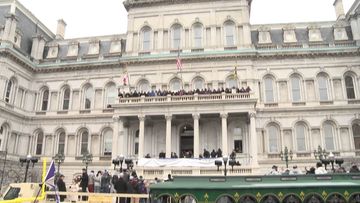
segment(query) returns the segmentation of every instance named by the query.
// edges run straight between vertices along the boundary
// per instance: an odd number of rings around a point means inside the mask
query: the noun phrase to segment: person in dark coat
[[[121,174],[119,179],[118,180],[114,185],[114,187],[117,193],[127,193],[128,189],[128,186],[123,177],[123,174]],[[126,203],[126,198],[120,198],[120,203]]]
[[[86,169],[82,169],[82,173],[83,171],[81,179],[80,186],[82,188],[82,192],[87,192],[87,190],[89,179],[88,175],[86,171]],[[82,200],[86,201],[88,199],[86,198],[88,197],[84,196],[83,195]]]
[[[57,182],[58,191],[61,192],[66,192],[66,187],[65,183],[63,179],[64,179],[64,175],[60,175],[60,176]],[[60,195],[60,202],[63,202],[65,200],[66,196],[67,195]]]

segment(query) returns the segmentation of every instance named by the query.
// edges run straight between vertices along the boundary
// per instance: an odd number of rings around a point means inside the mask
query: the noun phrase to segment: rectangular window
[[[234,148],[237,154],[238,153],[243,153],[243,147],[242,140],[234,140]]]
[[[292,92],[292,94],[293,102],[297,102],[301,101],[301,97],[300,82],[299,78],[294,77],[296,78],[291,78]]]
[[[300,151],[304,151],[306,150],[305,141],[305,128],[302,126],[300,125],[296,127],[296,132],[297,146],[297,150]]]
[[[266,78],[264,82],[265,84],[265,102],[274,102],[273,84],[273,80],[269,78]]]
[[[329,100],[328,95],[328,91],[326,78],[322,77],[320,77],[318,78],[319,92],[319,97],[320,101],[325,101]]]

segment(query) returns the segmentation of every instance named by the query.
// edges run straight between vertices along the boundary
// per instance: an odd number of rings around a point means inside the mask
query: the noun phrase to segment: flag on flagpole
[[[49,186],[54,192],[55,190],[56,196],[55,194],[56,203],[60,203],[60,197],[58,193],[57,186],[55,182],[55,170],[56,172],[55,163],[53,159],[46,174],[44,183]]]
[[[129,78],[128,73],[126,70],[123,76],[123,85],[125,86],[129,84]]]
[[[176,61],[177,70],[180,71],[182,70],[182,64],[180,56],[180,51],[178,48],[178,55]]]
[[[238,79],[237,74],[237,67],[235,66],[233,75],[233,79],[236,80]]]

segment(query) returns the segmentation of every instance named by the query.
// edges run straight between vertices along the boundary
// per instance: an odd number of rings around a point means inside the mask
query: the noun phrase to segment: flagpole
[[[181,87],[183,91],[184,89],[184,84],[182,76],[182,63],[180,69],[180,74],[181,82],[182,86]],[[178,45],[178,61],[180,59],[181,61],[180,56],[180,48]]]

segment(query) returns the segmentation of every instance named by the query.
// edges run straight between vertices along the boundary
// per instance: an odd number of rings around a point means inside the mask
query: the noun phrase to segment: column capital
[[[200,118],[200,114],[199,113],[196,113],[192,114],[193,119],[195,120],[199,120]]]
[[[139,122],[140,121],[145,121],[145,115],[138,115]]]
[[[227,119],[228,117],[228,113],[220,113],[220,117],[223,118]]]
[[[164,115],[166,120],[172,120],[172,114],[166,114]]]
[[[114,122],[118,122],[120,119],[120,117],[118,116],[114,116],[112,117]]]
[[[248,112],[250,118],[255,118],[256,116],[256,112],[249,111],[251,112]]]

